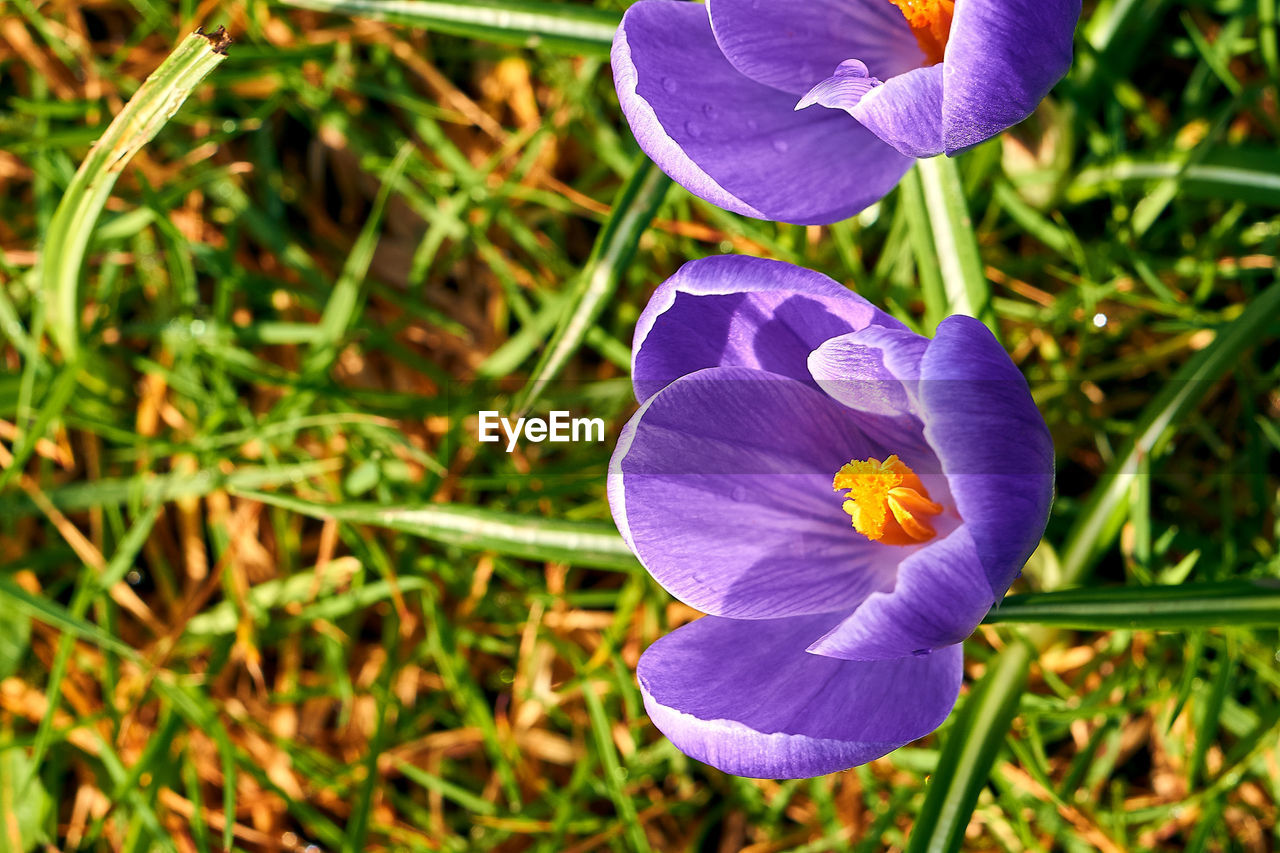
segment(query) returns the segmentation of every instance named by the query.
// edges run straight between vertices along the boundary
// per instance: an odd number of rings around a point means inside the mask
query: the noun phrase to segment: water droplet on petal
[[[687,135],[691,138],[695,139],[701,136],[702,130],[700,126],[695,122],[690,120],[685,123],[685,130]]]
[[[746,126],[749,131],[753,132],[757,131],[759,126],[757,120],[753,119],[747,119]]]
[[[744,502],[746,499],[748,494],[746,488],[742,486],[736,486],[732,489],[731,494],[732,499],[736,502]]]
[[[772,144],[774,149],[779,153],[786,153],[789,149],[789,143],[783,139],[775,139]]]
[[[712,103],[705,103],[702,108],[704,115],[709,118],[713,118],[717,111],[717,109]]]
[[[913,656],[922,656],[927,655],[931,653],[931,649],[919,649],[911,651]]]
[[[662,82],[663,88],[669,93],[673,94],[678,90],[679,86],[678,82],[673,77],[665,77]]]

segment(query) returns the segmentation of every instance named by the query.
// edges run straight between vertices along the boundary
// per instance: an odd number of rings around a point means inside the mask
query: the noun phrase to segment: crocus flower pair
[[[960,315],[943,321],[932,340],[921,337],[833,280],[809,270],[759,258],[723,256],[688,263],[658,289],[636,325],[632,376],[640,407],[620,436],[608,476],[609,501],[619,529],[648,572],[674,596],[708,614],[660,639],[642,656],[637,675],[650,718],[684,753],[733,774],[773,778],[813,777],[868,761],[928,733],[946,719],[962,680],[961,643],[1005,592],[1041,538],[1052,496],[1052,441],[1021,374],[982,323]]]
[[[1073,32],[1082,7],[1079,0],[707,0],[706,5],[678,0],[641,0],[629,8],[613,42],[612,63],[621,106],[641,147],[665,172],[691,192],[723,208],[757,218],[805,224],[824,224],[844,219],[880,199],[900,180],[915,158],[955,153],[975,145],[1026,119],[1071,65]]]

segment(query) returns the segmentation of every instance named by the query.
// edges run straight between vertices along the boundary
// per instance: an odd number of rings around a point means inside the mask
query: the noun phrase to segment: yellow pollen
[[[927,64],[932,65],[942,62],[951,25],[955,0],[888,0],[900,9],[912,30],[922,51],[927,58]]]
[[[849,490],[842,507],[851,516],[853,528],[871,540],[891,545],[910,545],[928,541],[936,535],[929,518],[943,512],[943,507],[929,499],[929,494],[918,475],[895,455],[891,455],[883,463],[876,459],[854,460],[844,465],[834,477],[833,487],[836,491]]]

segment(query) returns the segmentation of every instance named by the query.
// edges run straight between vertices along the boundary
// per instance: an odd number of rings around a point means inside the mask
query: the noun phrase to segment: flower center
[[[909,545],[927,541],[935,537],[935,531],[928,519],[943,512],[943,507],[929,499],[928,491],[914,471],[895,455],[891,455],[883,462],[873,458],[850,461],[837,472],[833,481],[834,491],[849,490],[842,507],[851,516],[853,528],[870,540],[892,545]]]
[[[929,65],[933,65],[942,61],[951,25],[955,0],[888,0],[898,7],[908,22]]]

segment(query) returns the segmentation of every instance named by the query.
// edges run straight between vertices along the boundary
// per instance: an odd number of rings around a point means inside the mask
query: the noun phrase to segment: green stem
[[[964,314],[982,320],[993,332],[997,332],[995,317],[991,309],[989,287],[956,163],[950,157],[938,156],[917,161],[915,168],[918,175],[928,217],[928,223],[946,297],[948,314]]]

